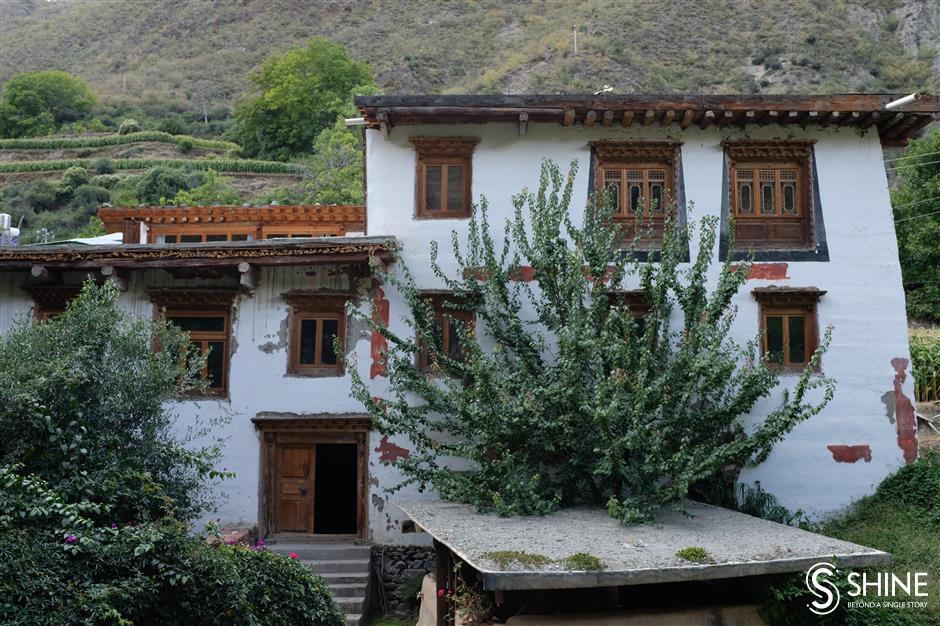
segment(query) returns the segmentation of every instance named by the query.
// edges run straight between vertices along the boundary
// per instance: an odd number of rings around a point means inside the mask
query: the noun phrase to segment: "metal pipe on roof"
[[[918,100],[921,98],[921,94],[916,92],[909,95],[893,101],[886,104],[884,108],[887,110],[894,110]]]
[[[366,121],[364,117],[359,117],[355,118],[347,118],[343,121],[346,127],[361,126],[366,124]]]

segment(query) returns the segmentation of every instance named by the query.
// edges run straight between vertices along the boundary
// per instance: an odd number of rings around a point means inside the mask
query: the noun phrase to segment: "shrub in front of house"
[[[212,508],[211,484],[230,475],[217,469],[219,442],[196,446],[194,439],[204,440],[213,424],[191,423],[187,439],[166,403],[198,386],[204,360],[182,332],[164,323],[135,319],[119,305],[117,287],[88,282],[64,312],[41,322],[24,317],[0,341],[0,623],[29,625],[100,624],[344,624],[344,620],[322,581],[297,561],[230,545],[211,546],[188,525]],[[52,315],[57,311],[40,308],[40,313]]]

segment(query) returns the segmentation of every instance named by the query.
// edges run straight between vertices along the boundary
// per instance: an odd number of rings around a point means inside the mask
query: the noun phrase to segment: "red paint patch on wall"
[[[787,275],[788,267],[788,263],[753,263],[748,274],[747,280],[777,280],[790,279]],[[736,271],[740,266],[736,265],[732,265],[731,270]]]
[[[371,344],[370,351],[372,362],[370,369],[370,378],[374,379],[378,376],[386,376],[386,361],[385,354],[388,349],[387,339],[379,332],[373,329],[371,337]],[[374,283],[375,294],[373,304],[372,318],[374,322],[388,325],[390,317],[390,304],[378,282]]]
[[[872,459],[872,454],[869,445],[830,445],[826,447],[832,454],[834,461],[841,463],[854,463],[863,459],[866,463],[870,463]]]
[[[388,441],[388,436],[383,436],[375,451],[380,453],[379,461],[393,463],[401,458],[408,459],[411,453],[406,449]]]
[[[535,280],[534,268],[531,266],[521,266],[511,274],[510,279],[519,282],[531,282]]]
[[[918,444],[916,434],[916,422],[913,405],[910,399],[903,394],[902,386],[906,379],[906,369],[909,363],[908,359],[899,357],[891,360],[891,364],[895,371],[894,384],[895,410],[895,419],[897,431],[897,441],[899,446],[903,451],[905,463],[909,464],[915,461],[918,455]]]

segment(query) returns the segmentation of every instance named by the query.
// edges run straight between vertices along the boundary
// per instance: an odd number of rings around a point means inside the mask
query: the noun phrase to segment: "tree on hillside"
[[[95,95],[82,80],[65,72],[56,70],[46,70],[37,72],[17,74],[4,83],[2,97],[0,101],[0,137],[7,138],[32,136],[51,133],[60,125],[83,118],[89,113],[96,100]]]
[[[263,158],[286,159],[299,155],[310,153],[315,139],[320,132],[334,123],[338,114],[347,109],[351,96],[358,92],[372,91],[376,89],[371,68],[364,63],[349,58],[343,46],[321,37],[314,37],[304,46],[270,58],[249,77],[258,93],[238,105],[235,113],[237,138],[247,153]]]
[[[313,154],[305,163],[307,171],[304,184],[310,202],[325,204],[354,204],[363,202],[363,166],[360,130],[345,128],[341,115],[335,124],[322,130],[313,144]]]
[[[466,245],[452,235],[456,271],[446,273],[437,262],[437,246],[432,246],[432,269],[447,290],[441,315],[417,286],[400,258],[384,277],[404,299],[417,340],[398,334],[372,317],[365,317],[390,343],[386,356],[389,393],[378,399],[351,367],[355,393],[384,435],[408,437],[410,454],[396,462],[409,483],[434,487],[440,496],[504,514],[534,514],[581,502],[606,503],[612,516],[625,521],[647,519],[658,506],[679,504],[691,485],[730,465],[760,462],[793,427],[819,412],[832,396],[834,383],[814,371],[829,342],[828,332],[792,390],[784,393],[780,405],[746,431],[740,419],[780,384],[777,374],[759,355],[759,337],[739,346],[730,335],[736,312],[731,300],[747,278],[747,263],[737,271],[726,261],[714,286],[707,278],[715,244],[717,220],[705,217],[691,265],[683,264],[688,239],[675,222],[669,223],[658,262],[641,262],[621,253],[622,231],[612,223],[613,202],[589,203],[581,228],[568,218],[575,170],[565,179],[557,166],[546,161],[536,194],[524,191],[513,198],[514,214],[507,222],[502,243],[490,232],[485,198],[469,223]],[[649,313],[636,318],[618,291],[626,275],[638,279]],[[523,268],[531,268],[534,281],[519,280]],[[461,459],[455,470],[446,459]]]
[[[921,139],[912,141],[902,159],[894,163],[898,177],[898,185],[892,196],[900,258],[907,298],[908,313],[913,318],[926,321],[940,322],[940,155],[940,129],[935,129],[932,133]]]

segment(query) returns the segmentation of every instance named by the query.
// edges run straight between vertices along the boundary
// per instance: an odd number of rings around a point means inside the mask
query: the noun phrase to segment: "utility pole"
[[[127,71],[123,72],[123,78],[122,95],[126,97],[126,72]]]
[[[578,54],[578,46],[577,31],[577,27],[575,24],[573,27],[573,51],[575,56],[579,55]]]

